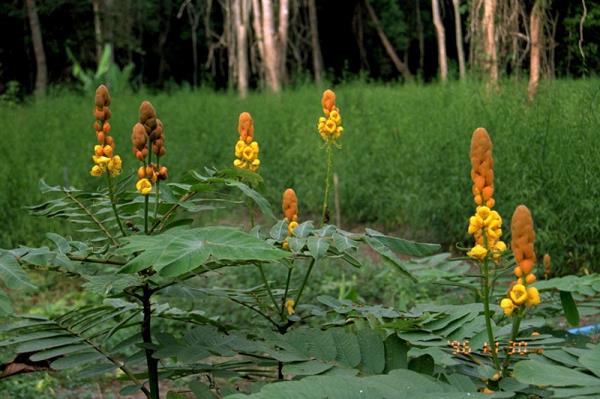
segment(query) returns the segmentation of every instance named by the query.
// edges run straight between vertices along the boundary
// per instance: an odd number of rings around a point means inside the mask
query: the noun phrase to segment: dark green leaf
[[[420,243],[391,236],[384,235],[383,233],[367,228],[365,233],[369,236],[375,238],[394,251],[400,253],[411,256],[421,257],[426,256],[433,255],[440,251],[440,244]]]
[[[568,322],[571,326],[579,326],[579,313],[577,307],[573,298],[570,292],[560,291],[560,298],[566,318]]]
[[[325,256],[329,247],[329,244],[326,238],[320,237],[309,237],[307,241],[308,250],[315,259],[319,259]]]

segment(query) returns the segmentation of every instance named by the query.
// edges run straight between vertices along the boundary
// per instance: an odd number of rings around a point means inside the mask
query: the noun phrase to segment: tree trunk
[[[47,69],[46,60],[42,37],[41,29],[36,8],[35,0],[26,0],[26,5],[29,19],[36,62],[36,74],[35,93],[38,98],[45,96],[47,85]]]
[[[530,35],[531,39],[530,60],[530,74],[528,86],[528,96],[530,101],[533,101],[537,90],[540,74],[540,48],[541,32],[540,15],[541,11],[540,1],[537,0],[533,7],[530,18]]]
[[[253,27],[254,34],[259,57],[260,73],[259,73],[261,80],[265,80],[266,72],[264,60],[265,58],[264,44],[262,26],[262,12],[259,0],[252,0]]]
[[[233,0],[233,9],[232,9],[234,24],[234,28],[236,32],[237,68],[237,84],[240,96],[243,98],[247,97],[249,74],[248,59],[247,34],[249,14],[250,0]]]
[[[280,92],[279,67],[277,49],[277,45],[274,28],[273,10],[272,7],[271,0],[262,0],[262,33],[264,48],[264,58],[263,60],[265,67],[267,87],[274,92]]]
[[[288,35],[289,15],[289,0],[279,0],[279,15],[277,41],[277,46],[279,69],[279,75],[280,81],[286,83],[288,78],[286,66],[287,56]]]
[[[114,45],[115,17],[114,13],[113,0],[104,0],[103,12],[104,12],[104,36],[105,43],[111,45],[110,59],[110,63],[113,64],[114,60],[115,47]]]
[[[465,58],[464,54],[463,41],[463,36],[461,20],[460,11],[460,0],[453,0],[453,4],[455,17],[455,31],[457,51],[457,55],[459,67],[459,76],[461,80],[464,80],[466,75]]]
[[[397,69],[406,81],[412,81],[412,75],[406,64],[399,58],[397,54],[387,36],[383,30],[378,18],[374,10],[370,5],[368,0],[364,0],[364,2],[370,17],[377,31],[379,37],[386,51]]]
[[[494,18],[496,7],[496,0],[484,0],[484,14],[483,21],[484,43],[484,51],[486,58],[485,63],[487,71],[489,75],[490,82],[493,86],[497,83],[498,77],[497,54],[495,35],[495,23]]]
[[[424,29],[421,16],[420,3],[421,0],[415,0],[416,4],[416,19],[417,35],[419,47],[419,70],[421,74],[423,74],[425,49],[424,44]]]
[[[318,21],[315,0],[308,0],[309,20],[311,36],[312,57],[313,65],[313,69],[315,81],[317,85],[320,85],[322,81],[323,62],[322,57],[319,39],[318,26]]]
[[[92,0],[92,3],[94,15],[94,25],[95,39],[96,57],[96,61],[98,65],[101,59],[103,47],[103,43],[101,19],[101,0]]]
[[[441,18],[440,13],[439,4],[438,0],[431,0],[432,5],[432,9],[433,21],[436,32],[437,41],[438,47],[438,61],[440,78],[443,83],[447,80],[447,62],[446,51],[445,34],[445,30]]]

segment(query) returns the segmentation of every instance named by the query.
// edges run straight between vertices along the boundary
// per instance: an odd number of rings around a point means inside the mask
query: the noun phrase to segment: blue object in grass
[[[569,329],[568,332],[572,334],[576,334],[589,335],[597,333],[600,333],[600,324],[596,324],[594,325],[590,325],[579,327]]]

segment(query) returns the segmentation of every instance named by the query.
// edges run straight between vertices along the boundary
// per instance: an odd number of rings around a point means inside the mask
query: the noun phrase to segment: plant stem
[[[66,196],[83,210],[90,218],[104,233],[107,237],[114,245],[118,247],[119,245],[118,241],[116,240],[108,230],[102,223],[102,222],[97,219],[89,209],[70,192],[66,190],[63,190]]]
[[[148,195],[145,195],[145,199],[144,206],[145,204],[144,211],[144,230],[145,234],[149,234],[148,223],[148,213],[149,203],[149,199]]]
[[[512,324],[512,328],[510,341],[515,342],[517,338],[517,336],[519,332],[520,324],[522,319],[521,315],[517,314],[515,314],[514,316],[513,314]],[[504,376],[506,369],[507,369],[509,364],[510,358],[507,350],[507,353],[504,361],[502,367],[503,372],[502,373]]]
[[[483,283],[482,292],[484,308],[484,312],[486,327],[489,343],[491,353],[494,364],[497,370],[500,371],[500,365],[498,359],[498,355],[496,351],[494,336],[492,327],[491,322],[490,301],[489,292],[489,276],[488,259],[486,258],[483,262]]]
[[[266,287],[269,295],[275,307],[276,310],[278,307],[277,303],[274,297],[271,289],[263,269],[262,264],[259,264],[258,267],[260,271],[261,275],[261,276]],[[283,316],[282,319],[283,321]]]
[[[157,180],[156,185],[156,199],[154,213],[154,220],[156,220],[157,219],[158,211],[160,196],[160,180]],[[157,163],[156,170],[159,171],[160,169],[160,157],[161,156],[157,155]]]
[[[116,201],[115,196],[112,179],[110,172],[107,172],[108,185],[110,202],[119,228],[123,236],[126,236],[126,233],[124,229],[120,218],[118,212],[116,205]]]
[[[299,303],[302,294],[307,282],[314,265],[315,265],[317,259],[313,258],[312,258],[311,262],[309,265],[308,269],[301,286],[295,301],[295,306],[297,307]]]
[[[181,204],[194,196],[197,192],[189,192],[182,196],[178,203],[174,204],[162,217],[161,219],[155,220],[149,232],[151,234],[159,227],[165,223],[174,213],[181,205]]]
[[[288,272],[287,276],[285,289],[284,294],[282,298],[282,302],[280,312],[282,319],[284,314],[285,308],[286,299],[288,294],[291,277],[293,268],[292,267],[288,267]]]
[[[141,329],[143,341],[147,346],[152,345],[151,328],[151,316],[152,312],[150,299],[152,295],[152,291],[146,283],[143,288],[142,304],[143,306],[143,316],[142,329]],[[158,360],[152,357],[154,350],[148,347],[145,350],[148,375],[148,379],[150,391],[150,399],[160,399],[158,375]]]
[[[326,223],[326,219],[328,204],[329,190],[330,186],[333,160],[332,159],[332,142],[327,142],[327,169],[325,181],[325,189],[321,222],[322,220],[322,225]]]

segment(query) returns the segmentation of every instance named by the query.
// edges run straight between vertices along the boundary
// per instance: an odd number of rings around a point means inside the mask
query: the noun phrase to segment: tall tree
[[[495,21],[494,19],[496,7],[496,0],[484,0],[484,15],[482,23],[483,24],[484,40],[484,51],[486,59],[486,68],[489,75],[490,84],[496,85],[498,78],[498,73],[497,54],[495,34]]]
[[[101,17],[101,8],[102,0],[92,0],[92,5],[94,16],[94,28],[95,38],[96,60],[97,64],[99,64],[102,56],[103,46],[103,39]]]
[[[463,36],[461,19],[460,10],[460,0],[452,0],[453,4],[455,20],[455,37],[457,50],[457,54],[459,69],[459,76],[461,80],[464,80],[466,75],[465,58],[464,54],[463,41]]]
[[[316,5],[314,0],[308,0],[309,20],[311,39],[312,59],[315,82],[319,85],[321,84],[322,80],[323,63],[321,49],[319,39],[318,23]]]
[[[369,0],[363,0],[366,7],[371,20],[385,49],[393,63],[404,79],[408,81],[412,80],[412,75],[408,67],[400,58],[397,54],[393,46],[384,31],[378,17],[369,2]]]
[[[530,17],[530,40],[531,44],[530,53],[530,74],[528,86],[528,95],[530,102],[534,99],[538,86],[540,74],[540,50],[542,34],[541,19],[541,15],[543,11],[542,0],[536,0],[532,9]]]
[[[265,68],[265,74],[267,86],[271,91],[276,92],[280,91],[279,66],[277,48],[277,41],[275,36],[273,8],[272,5],[271,0],[261,0],[262,10],[262,34],[264,49],[264,57],[263,61]]]
[[[242,98],[246,97],[248,89],[249,74],[248,57],[248,40],[247,42],[250,6],[250,0],[233,0],[232,5],[232,11],[234,22],[234,28],[236,32],[236,53],[237,84],[239,93]]]
[[[35,0],[26,0],[26,5],[32,37],[32,41],[34,49],[36,64],[36,78],[35,89],[36,97],[41,97],[45,96],[48,78],[45,52],[43,44],[41,28],[38,16]]]
[[[277,40],[277,49],[279,68],[279,76],[281,81],[286,82],[288,80],[286,64],[287,58],[286,56],[287,52],[288,36],[289,14],[289,0],[279,0],[279,12]]]
[[[442,81],[447,81],[447,65],[446,46],[445,31],[443,23],[441,17],[440,13],[440,9],[438,0],[431,0],[432,6],[433,23],[435,28],[438,47],[438,56],[439,76]]]
[[[198,73],[198,63],[197,40],[197,31],[200,21],[200,16],[191,0],[185,0],[181,5],[178,12],[177,17],[179,20],[182,16],[185,9],[186,10],[191,30],[192,57],[193,65],[193,87],[197,87],[198,79],[197,77]]]

